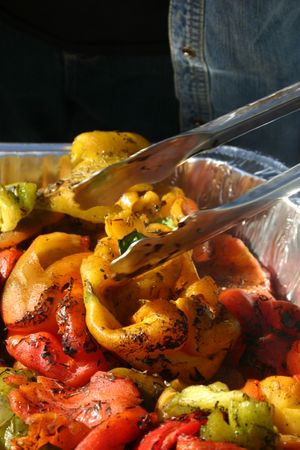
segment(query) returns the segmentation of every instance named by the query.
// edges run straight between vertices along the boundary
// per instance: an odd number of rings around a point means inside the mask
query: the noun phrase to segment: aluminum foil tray
[[[231,201],[256,185],[286,169],[284,165],[273,159],[254,152],[228,146],[222,146],[191,158],[179,166],[172,176],[169,181],[183,188],[186,194],[197,202],[200,207],[213,207]],[[232,232],[243,240],[266,268],[271,272],[277,285],[278,296],[289,300],[300,305],[300,206],[297,198],[291,200],[285,199],[280,201],[268,211],[242,223]],[[18,181],[33,181],[43,186],[65,176],[70,173],[70,162],[68,156],[70,144],[0,144],[0,183],[6,184]]]

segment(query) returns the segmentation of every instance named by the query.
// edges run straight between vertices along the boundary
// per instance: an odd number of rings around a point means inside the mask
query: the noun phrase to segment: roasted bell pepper
[[[191,414],[170,419],[162,423],[155,429],[146,434],[139,444],[137,445],[136,450],[147,450],[151,449],[156,450],[168,450],[173,449],[177,442],[177,439],[182,435],[194,435],[198,433],[202,425],[206,424],[207,420],[206,415],[198,413],[200,414]]]
[[[33,183],[21,182],[16,184],[6,185],[0,185],[0,228],[1,232],[13,231],[22,218],[27,216],[33,209],[35,205],[37,186]]]
[[[209,378],[216,372],[227,353],[241,334],[238,321],[225,310],[218,301],[217,288],[211,277],[199,278],[189,252],[173,259],[151,271],[127,281],[119,283],[112,279],[110,262],[120,254],[120,247],[127,245],[129,237],[137,238],[141,234],[145,236],[162,232],[159,226],[164,225],[169,232],[189,210],[195,210],[197,206],[186,198],[180,189],[173,189],[159,197],[155,192],[138,185],[124,194],[117,203],[121,211],[108,215],[105,222],[106,231],[109,237],[101,240],[98,244],[93,255],[82,262],[81,271],[84,287],[88,329],[100,344],[116,353],[135,368],[152,372],[162,372],[170,378],[178,375],[189,381],[201,378]]]
[[[10,407],[16,415],[26,422],[36,413],[47,412],[65,416],[72,420],[79,422],[91,429],[100,424],[108,418],[129,409],[139,406],[141,400],[139,392],[135,385],[130,380],[116,377],[109,373],[99,371],[91,377],[90,381],[82,387],[78,388],[69,387],[63,382],[59,382],[51,378],[45,377],[38,377],[36,382],[22,384],[17,388],[10,391],[9,396]]]
[[[151,419],[146,410],[138,406],[135,407],[126,409],[123,411],[109,417],[93,429],[80,443],[76,448],[76,450],[122,450],[129,444],[136,440],[148,429],[151,424]]]
[[[15,247],[10,247],[12,248],[5,249],[1,251],[0,252],[0,288],[3,286],[9,276],[15,265],[18,259],[19,259],[23,252]]]
[[[56,185],[51,185],[44,189],[40,189],[35,208],[48,210],[62,213],[94,223],[103,223],[106,215],[115,209],[112,207],[104,206],[100,206],[84,209],[80,208],[74,197],[72,186],[86,178],[97,170],[102,169],[127,157],[131,154],[149,145],[149,142],[141,136],[135,133],[111,131],[112,132],[94,131],[95,132],[83,133],[76,137],[72,145],[71,152],[71,158],[72,168],[70,176]]]
[[[17,370],[6,367],[0,367],[0,402],[1,406],[0,411],[0,449],[11,449],[11,443],[12,439],[25,435],[27,431],[27,426],[24,421],[15,414],[10,405],[8,398],[10,392],[20,383],[27,383],[35,378],[34,377],[33,373],[27,370]]]
[[[128,191],[124,193],[116,204],[116,211],[107,215],[105,219],[105,229],[107,236],[115,238],[119,240],[121,249],[125,250],[126,246],[135,239],[147,236],[162,235],[176,229],[180,220],[184,217],[183,208],[189,201],[184,195],[183,191],[178,188],[172,188],[166,193],[160,196],[153,189],[152,185],[140,184],[133,187]]]
[[[10,390],[9,398],[12,414],[15,413],[26,426],[22,437],[15,437],[12,448],[36,450],[44,446],[50,445],[67,450],[72,450],[76,447],[90,449],[117,449],[119,443],[126,443],[138,437],[152,424],[151,419],[147,412],[139,406],[141,400],[138,391],[132,382],[103,372],[97,372],[86,386],[79,389],[70,388],[63,383],[47,377],[38,377],[36,382],[21,382],[18,387]]]
[[[87,360],[81,359],[77,360],[68,356],[64,353],[61,345],[58,339],[52,334],[45,332],[39,332],[27,335],[13,335],[7,339],[6,349],[10,355],[30,369],[42,375],[52,377],[58,380],[63,381],[69,386],[82,386],[87,383],[92,375],[99,370],[106,370],[112,368],[104,356],[100,349],[94,354],[94,358],[90,358]]]
[[[246,450],[245,448],[228,442],[222,442],[204,441],[199,438],[195,436],[183,435],[179,436],[177,441],[176,450]]]
[[[118,240],[111,237],[101,239],[97,245],[94,254],[83,260],[81,267],[81,273],[83,281],[87,325],[91,333],[100,345],[116,354],[136,369],[147,370],[152,373],[162,373],[170,378],[180,375],[187,380],[211,377],[218,369],[226,354],[240,334],[240,324],[218,302],[216,287],[210,277],[199,279],[189,253],[184,254],[146,273],[127,281],[118,282],[112,279],[110,264],[112,260],[119,255]]]
[[[82,236],[57,232],[38,236],[18,260],[4,288],[1,304],[3,320],[8,329],[17,332],[28,332],[43,330],[53,330],[55,319],[55,309],[60,293],[60,288],[67,282],[66,275],[77,270],[79,275],[78,266],[81,262],[84,253],[88,252],[87,243]],[[79,253],[81,257],[75,257],[73,264],[69,260],[67,264],[60,263],[57,270],[54,264],[65,257]]]
[[[197,265],[200,275],[209,275],[215,280],[219,287],[234,287],[247,288],[253,286],[271,290],[270,276],[262,267],[259,262],[250,251],[240,238],[234,237],[229,234],[221,234],[210,240],[208,244],[208,249],[206,249],[206,257],[201,259],[201,252],[202,246],[194,251],[199,261]]]
[[[88,327],[91,333],[100,344],[137,368],[140,363],[145,367],[146,361],[158,356],[168,349],[173,349],[181,346],[186,339],[187,323],[185,316],[170,299],[172,293],[186,263],[185,257],[170,261],[164,268],[159,268],[148,275],[143,276],[130,282],[116,282],[111,279],[109,265],[115,251],[112,245],[113,240],[102,240],[96,250],[95,254],[85,259],[80,267],[84,285],[84,297],[86,309],[86,319]],[[126,322],[131,324],[124,326]],[[114,246],[117,248],[117,241]],[[129,301],[125,301],[127,296]],[[139,299],[148,299],[143,301]]]
[[[14,230],[0,233],[0,249],[4,249],[16,246],[24,241],[34,237],[39,233],[42,233],[43,228],[54,225],[61,221],[64,216],[63,214],[38,210],[34,210],[31,214],[18,223],[17,227]]]
[[[293,375],[300,383],[300,341],[299,339],[295,341],[294,341],[290,349],[287,354],[286,359],[287,367],[290,375]]]
[[[256,289],[227,289],[220,293],[219,299],[234,316],[240,321],[244,333],[254,336],[260,336],[265,335],[271,332],[275,332],[296,338],[300,337],[300,307],[288,301],[274,299],[271,294],[264,290]]]
[[[126,378],[130,379],[138,388],[141,395],[143,399],[143,406],[149,411],[153,410],[156,402],[158,398],[165,388],[165,383],[163,378],[156,374],[152,375],[145,372],[142,372],[134,369],[122,367],[117,367],[110,370],[110,372],[119,377]]]
[[[149,141],[139,134],[131,132],[107,131],[96,130],[96,131],[82,133],[76,136],[72,144],[70,152],[71,163],[74,170],[79,171],[84,174],[92,170],[99,169],[120,161],[141,149],[150,145]]]
[[[167,397],[164,403],[159,403],[161,409],[160,415],[166,417],[171,417],[189,413],[193,411],[202,411],[208,414],[207,424],[200,428],[200,435],[204,440],[224,442],[224,441],[233,443],[251,450],[260,450],[275,449],[278,441],[278,435],[272,421],[272,408],[270,404],[250,398],[245,393],[240,390],[229,390],[225,384],[217,382],[207,386],[199,385],[190,386],[185,388],[180,392],[174,392],[169,398]]]
[[[19,437],[15,435],[11,440],[11,445],[10,450],[26,450],[53,449],[74,450],[90,431],[88,427],[81,423],[71,419],[66,416],[54,413],[46,412],[34,414],[27,419],[27,432],[23,436]]]
[[[300,382],[292,377],[286,376],[270,376],[260,381],[259,385],[261,393],[268,402],[273,405],[274,411],[273,417],[274,423],[277,427],[280,433],[294,435],[300,437]]]
[[[58,327],[58,333],[64,353],[78,361],[97,360],[103,359],[103,355],[99,345],[90,334],[87,328],[85,320],[85,308],[83,298],[83,293],[81,280],[75,277],[70,277],[70,282],[65,285],[64,294],[58,301],[56,312],[56,320]],[[72,258],[67,257],[65,260],[66,264],[71,263]]]

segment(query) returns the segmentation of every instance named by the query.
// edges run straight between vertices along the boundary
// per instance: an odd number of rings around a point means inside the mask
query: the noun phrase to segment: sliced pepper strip
[[[60,337],[63,350],[67,355],[79,361],[96,360],[104,358],[103,357],[99,344],[94,339],[88,331],[85,320],[85,308],[83,298],[83,292],[81,279],[71,278],[69,283],[67,284],[64,295],[58,302],[56,313],[56,319],[58,326],[58,334]]]
[[[201,426],[207,422],[207,418],[200,413],[198,414],[191,414],[174,418],[164,422],[157,428],[145,435],[144,437],[136,448],[136,450],[168,450],[173,448],[176,444],[177,440],[180,435],[194,435],[199,432]]]
[[[0,251],[0,289],[4,285],[18,259],[19,259],[23,252],[15,247],[11,247]]]
[[[30,369],[37,372],[42,375],[49,376],[61,381],[64,381],[66,385],[75,387],[84,385],[97,370],[107,370],[111,368],[100,349],[95,354],[95,359],[85,360],[78,361],[66,355],[63,351],[59,340],[52,334],[44,332],[30,334],[25,336],[21,335],[15,335],[8,338],[7,343],[7,350],[10,355]]]
[[[50,412],[64,416],[81,423],[91,429],[98,425],[109,417],[133,407],[139,406],[141,400],[139,392],[135,385],[130,380],[116,377],[109,373],[99,371],[91,377],[90,381],[82,387],[78,388],[72,388],[63,383],[47,377],[38,377],[36,382],[24,384],[15,389],[10,392],[9,397],[10,406],[15,413],[25,421],[28,421],[34,414],[43,412],[44,413]]]
[[[197,436],[182,435],[178,437],[177,443],[176,450],[247,450],[244,448],[232,443],[226,442],[201,441]]]
[[[125,445],[134,441],[142,435],[144,431],[148,428],[151,422],[150,416],[144,408],[138,406],[136,407],[127,409],[108,418],[92,430],[80,443],[76,448],[76,450],[123,450]]]

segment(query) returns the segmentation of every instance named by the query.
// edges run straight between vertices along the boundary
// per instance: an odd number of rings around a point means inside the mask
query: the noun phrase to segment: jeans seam
[[[198,49],[198,54],[194,57],[199,59],[200,64],[193,64],[193,60],[191,60],[191,83],[193,96],[195,105],[201,105],[201,115],[203,119],[209,120],[212,115],[211,105],[209,93],[209,80],[208,67],[205,58],[205,0],[199,0],[199,11],[194,11],[187,17],[191,19],[187,29],[191,30],[190,37],[191,49]],[[189,6],[195,0],[188,0]]]
[[[210,90],[210,84],[208,68],[205,58],[205,0],[186,0],[184,8],[175,0],[170,2],[169,21],[169,29],[170,49],[173,61],[175,90],[180,106],[180,123],[182,129],[190,128],[206,121],[213,117]]]

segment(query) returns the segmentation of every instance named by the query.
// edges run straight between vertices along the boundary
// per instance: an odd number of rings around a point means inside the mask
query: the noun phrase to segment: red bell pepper
[[[146,410],[139,406],[133,408],[127,409],[108,418],[92,430],[81,442],[76,448],[76,450],[123,450],[126,444],[128,444],[134,441],[142,435],[145,429],[149,427],[150,417]]]
[[[287,354],[286,363],[287,361],[287,367],[290,374],[291,375],[295,377],[299,382],[300,380],[300,340],[295,340],[291,347],[291,348]]]
[[[15,264],[23,252],[15,247],[11,247],[11,248],[0,251],[0,287],[2,287],[10,274]]]
[[[85,386],[77,388],[66,386],[63,382],[59,382],[51,378],[41,376],[37,378],[37,382],[32,382],[20,385],[9,393],[9,401],[11,408],[15,414],[27,423],[33,417],[38,413],[51,413],[64,416],[81,423],[91,429],[97,426],[110,417],[140,405],[141,399],[138,389],[132,381],[128,379],[115,377],[112,373],[98,371]]]
[[[252,336],[262,336],[272,332],[278,332],[285,335],[300,339],[300,307],[288,301],[274,299],[270,294],[267,298],[259,292],[253,292],[242,289],[229,289],[221,292],[219,299],[234,316],[240,321],[243,332]]]
[[[162,423],[160,426],[146,434],[137,447],[136,450],[168,450],[173,448],[176,444],[177,440],[180,435],[194,435],[199,432],[201,426],[207,422],[207,418],[202,415],[192,414],[180,416],[168,420]]]
[[[66,385],[75,387],[82,386],[87,383],[92,375],[99,370],[107,370],[111,368],[100,349],[94,355],[94,359],[84,360],[80,361],[70,357],[64,353],[61,344],[54,334],[46,332],[39,332],[30,334],[25,336],[19,335],[12,336],[8,338],[6,347],[9,354],[30,369],[37,372],[41,375],[47,376],[64,382]]]
[[[197,436],[190,436],[182,435],[178,437],[176,450],[245,450],[245,449],[235,444],[224,442],[201,441]]]

